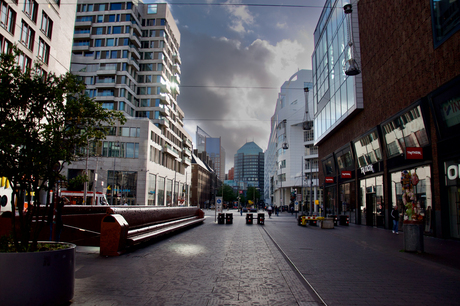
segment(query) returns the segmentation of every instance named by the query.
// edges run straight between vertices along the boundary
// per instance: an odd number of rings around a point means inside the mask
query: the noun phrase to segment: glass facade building
[[[319,142],[357,110],[363,108],[363,103],[361,81],[361,76],[346,76],[345,71],[348,61],[353,57],[360,65],[359,56],[359,39],[357,15],[357,6],[353,5],[353,13],[347,16],[344,12],[343,6],[351,2],[346,0],[327,0],[314,33],[315,49],[312,58],[313,88],[314,121],[315,131],[315,143]]]

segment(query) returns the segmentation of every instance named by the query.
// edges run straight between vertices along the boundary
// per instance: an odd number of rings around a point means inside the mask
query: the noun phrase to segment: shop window
[[[363,167],[370,164],[376,163],[382,160],[382,154],[380,144],[378,137],[377,131],[374,131],[357,140],[353,143],[356,154],[357,161],[358,163],[358,167]]]
[[[330,175],[334,175],[336,171],[335,170],[335,165],[333,156],[331,156],[323,160],[322,161],[323,168],[325,175],[329,176]]]
[[[387,149],[387,154],[389,158],[404,154],[406,147],[423,147],[429,145],[429,142],[421,110],[421,106],[418,105],[405,112],[401,115],[399,115],[382,125],[382,129]]]
[[[445,0],[431,0],[432,23],[433,33],[433,40],[435,48],[439,46],[456,32],[460,29],[460,8],[459,1]]]
[[[335,154],[337,162],[338,167],[340,170],[353,167],[354,163],[351,149],[349,145],[347,145],[347,147],[335,152]]]

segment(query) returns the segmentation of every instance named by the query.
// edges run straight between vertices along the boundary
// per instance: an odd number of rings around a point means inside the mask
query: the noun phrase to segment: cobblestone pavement
[[[75,292],[72,305],[295,305],[320,305],[321,301],[308,290],[305,283],[292,268],[268,236],[261,225],[257,225],[256,218],[253,225],[245,225],[245,218],[233,209],[233,224],[215,224],[214,211],[206,211],[207,217],[203,224],[118,257],[106,258],[101,257],[90,248],[77,247]]]
[[[104,258],[99,256],[98,249],[77,247],[75,294],[71,305],[293,305],[331,305],[458,305],[460,298],[460,242],[425,237],[425,253],[421,254],[402,252],[404,235],[393,235],[391,231],[358,225],[338,226],[333,229],[298,226],[294,215],[283,213],[278,216],[265,214],[265,226],[256,225],[256,217],[253,225],[245,225],[245,217],[233,210],[233,224],[220,225],[215,223],[214,211],[206,211],[207,218],[204,224],[161,240],[118,257]]]

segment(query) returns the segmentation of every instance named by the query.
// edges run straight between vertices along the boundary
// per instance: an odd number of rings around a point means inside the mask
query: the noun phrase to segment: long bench
[[[111,207],[107,209],[107,214],[101,221],[100,256],[117,256],[125,252],[128,248],[166,234],[192,226],[201,223],[205,220],[204,213],[201,209],[194,207]]]

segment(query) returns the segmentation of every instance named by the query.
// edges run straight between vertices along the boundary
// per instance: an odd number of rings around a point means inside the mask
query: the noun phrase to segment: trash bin
[[[265,214],[263,213],[259,213],[257,219],[257,224],[264,225]]]
[[[233,213],[227,213],[226,216],[226,224],[232,224],[233,222]]]
[[[339,225],[338,224],[338,219],[337,215],[328,214],[327,216],[328,218],[332,218],[333,220],[334,227],[335,226]]]
[[[349,216],[345,215],[340,215],[339,218],[339,223],[340,225],[344,225],[348,226],[349,224]]]
[[[246,218],[246,224],[253,224],[253,214],[251,213],[247,213]]]
[[[225,214],[223,213],[219,213],[218,216],[217,221],[218,219],[218,224],[224,224],[225,218]]]

